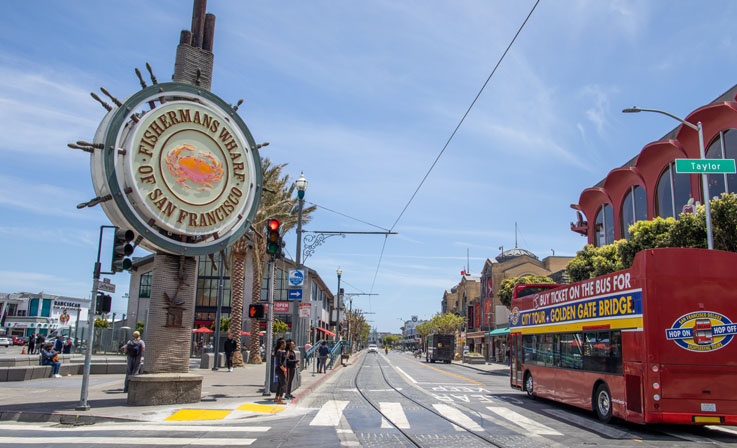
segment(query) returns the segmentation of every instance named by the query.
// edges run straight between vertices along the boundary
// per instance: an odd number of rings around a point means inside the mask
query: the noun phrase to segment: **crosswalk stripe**
[[[310,424],[310,426],[337,426],[342,416],[343,411],[349,402],[350,401],[336,400],[328,400],[321,408]]]
[[[396,402],[380,402],[379,405],[382,413],[388,417],[396,426],[402,429],[406,429],[410,428],[409,423],[400,403]],[[382,422],[382,428],[383,426],[383,420]]]
[[[0,437],[0,445],[3,446],[37,444],[48,444],[52,445],[59,444],[88,445],[88,444],[101,445],[129,445],[133,446],[148,445],[169,445],[176,446],[199,445],[222,446],[249,446],[258,439],[205,438],[178,438],[168,437],[162,438],[140,437],[85,437],[75,436],[73,437],[46,437],[42,438],[20,437]]]
[[[560,432],[542,424],[532,420],[510,409],[503,407],[487,406],[487,409],[496,414],[504,418],[534,434],[545,435],[562,435]]]
[[[157,432],[161,431],[174,432],[225,432],[229,433],[250,432],[267,432],[272,428],[268,426],[234,427],[224,426],[187,426],[167,424],[140,424],[136,425],[126,424],[116,424],[77,426],[71,426],[67,427],[59,426],[51,427],[23,425],[4,424],[0,424],[0,430],[27,430],[36,432],[43,431],[51,431],[60,433],[67,432],[79,432],[108,431],[112,432],[121,431],[129,431],[144,432],[148,431]]]
[[[631,438],[633,435],[629,432],[623,431],[609,425],[603,424],[591,418],[582,417],[569,412],[557,409],[543,409],[543,412],[554,416],[590,431],[605,435],[614,439],[624,439]]]
[[[456,408],[445,404],[433,404],[433,406],[439,413],[460,425],[474,431],[483,431],[483,428],[476,422]]]
[[[737,430],[732,429],[725,427],[713,425],[708,425],[710,426],[705,426],[709,429],[719,431],[727,432],[732,434],[737,435]]]

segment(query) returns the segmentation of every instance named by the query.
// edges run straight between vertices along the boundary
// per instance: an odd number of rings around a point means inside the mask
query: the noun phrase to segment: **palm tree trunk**
[[[265,244],[262,239],[254,238],[254,249],[251,253],[253,261],[253,274],[251,303],[256,304],[260,301],[263,275],[262,273],[261,254],[265,252]],[[262,364],[260,353],[260,327],[258,319],[251,319],[251,332],[249,348],[251,354],[249,360],[249,364]]]
[[[242,330],[243,302],[244,291],[243,290],[243,284],[245,272],[245,259],[247,254],[248,240],[244,237],[234,244],[231,250],[233,255],[231,266],[231,319],[230,332],[236,342],[236,350],[233,356],[232,362],[234,367],[242,367],[244,364],[241,349],[241,334]]]

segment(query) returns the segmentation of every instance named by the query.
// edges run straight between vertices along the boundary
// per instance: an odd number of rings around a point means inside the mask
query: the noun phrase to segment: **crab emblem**
[[[181,187],[192,189],[186,182],[188,180],[201,186],[198,190],[203,191],[214,188],[212,184],[218,181],[222,178],[223,174],[222,164],[209,153],[205,151],[200,151],[195,155],[196,150],[194,146],[189,144],[184,144],[171,150],[166,157],[166,161],[167,167],[171,174],[176,177],[176,181]]]

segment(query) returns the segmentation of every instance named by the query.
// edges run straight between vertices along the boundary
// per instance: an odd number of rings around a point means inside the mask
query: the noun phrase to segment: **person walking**
[[[228,369],[228,372],[232,372],[232,363],[233,355],[237,348],[236,340],[233,337],[233,333],[228,333],[227,338],[224,343],[224,349],[226,361],[226,365]]]
[[[286,343],[286,363],[287,373],[286,396],[287,399],[292,399],[295,397],[291,394],[293,381],[296,374],[297,364],[298,366],[298,361],[294,350],[296,345],[292,339],[288,339]]]
[[[128,391],[129,376],[130,377],[138,374],[140,369],[142,357],[145,350],[145,344],[140,336],[140,332],[134,331],[132,335],[132,339],[124,346],[123,350],[127,357],[127,367],[124,388],[124,393]]]
[[[53,375],[56,379],[60,377],[59,373],[60,365],[61,364],[58,360],[58,356],[57,352],[53,350],[51,342],[47,342],[41,350],[41,365],[51,365],[53,368]]]
[[[325,373],[326,370],[327,358],[329,351],[326,340],[325,342],[324,340],[318,349],[318,373]]]
[[[29,355],[34,353],[36,342],[36,337],[35,332],[29,336],[28,343],[28,353]]]
[[[277,388],[274,403],[277,404],[287,404],[282,399],[283,395],[285,394],[287,369],[286,368],[286,350],[285,352],[286,345],[285,341],[280,337],[277,341],[274,352],[274,356],[275,372],[277,376]]]

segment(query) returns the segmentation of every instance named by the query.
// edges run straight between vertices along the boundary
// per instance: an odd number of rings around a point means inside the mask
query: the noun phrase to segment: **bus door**
[[[510,376],[511,385],[515,387],[522,387],[522,364],[521,360],[522,344],[522,335],[518,333],[516,334],[510,334],[508,344],[510,351],[510,363],[511,367]]]

